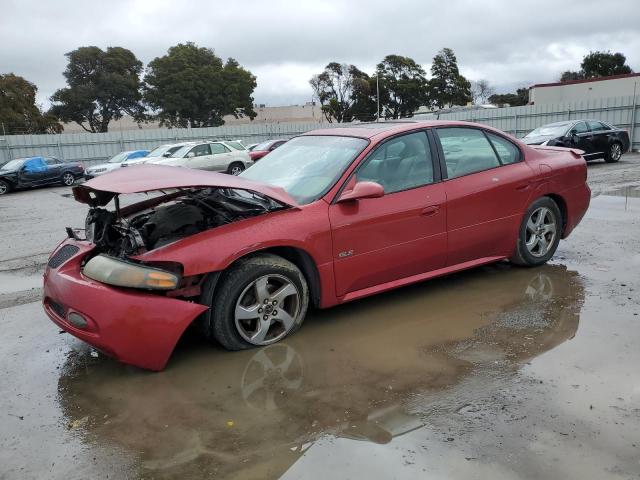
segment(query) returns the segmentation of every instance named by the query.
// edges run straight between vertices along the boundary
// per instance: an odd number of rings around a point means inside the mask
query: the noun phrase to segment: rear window
[[[227,141],[226,144],[233,148],[233,149],[241,151],[245,151],[246,149],[241,143],[233,141]]]

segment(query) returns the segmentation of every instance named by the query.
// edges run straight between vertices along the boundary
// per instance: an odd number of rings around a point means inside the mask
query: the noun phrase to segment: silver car
[[[207,141],[190,144],[187,144],[177,150],[169,157],[147,162],[161,165],[178,166],[196,169],[224,172],[233,175],[237,175],[253,164],[246,149],[240,149],[232,144],[236,142],[216,141]]]

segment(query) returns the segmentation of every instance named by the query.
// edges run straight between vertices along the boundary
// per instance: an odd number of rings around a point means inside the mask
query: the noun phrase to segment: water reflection
[[[150,374],[103,358],[93,359],[82,347],[67,360],[59,382],[59,400],[70,421],[87,417],[85,436],[94,445],[111,444],[140,454],[140,469],[157,477],[201,477],[204,472],[227,476],[273,478],[285,472],[316,439],[328,435],[383,444],[430,421],[424,414],[435,399],[455,395],[455,387],[471,377],[481,379],[490,376],[492,382],[509,382],[522,364],[576,335],[584,293],[578,274],[558,265],[524,270],[500,264],[429,282],[326,311],[314,312],[300,332],[284,342],[261,349],[230,353],[193,341],[183,342],[164,373]]]

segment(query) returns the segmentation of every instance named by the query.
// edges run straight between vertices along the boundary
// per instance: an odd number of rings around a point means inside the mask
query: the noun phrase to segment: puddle
[[[229,353],[188,338],[180,344],[165,372],[153,375],[103,358],[93,359],[85,347],[70,354],[58,381],[58,398],[69,423],[81,422],[86,441],[113,445],[131,452],[140,452],[140,471],[155,478],[200,478],[203,471],[226,478],[278,478],[314,445],[331,439],[378,445],[393,444],[397,439],[428,425],[446,440],[446,429],[433,424],[433,414],[446,407],[468,416],[478,415],[476,406],[458,392],[461,386],[471,382],[479,398],[513,382],[524,364],[574,337],[577,330],[585,291],[579,275],[563,266],[551,265],[535,269],[521,269],[499,264],[433,281],[328,310],[313,312],[299,332],[286,341],[256,350]]]

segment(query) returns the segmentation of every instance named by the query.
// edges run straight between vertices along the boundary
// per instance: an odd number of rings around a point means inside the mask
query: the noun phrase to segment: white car
[[[147,150],[135,150],[131,151],[122,152],[114,156],[105,163],[92,166],[86,169],[84,176],[87,180],[110,172],[125,165],[133,165],[135,161],[143,158],[150,152]]]
[[[147,162],[161,165],[178,166],[196,169],[224,172],[233,175],[237,175],[254,163],[250,158],[247,150],[241,149],[233,144],[238,142],[216,141],[207,141],[189,144],[186,144],[174,152],[170,157]]]
[[[122,164],[122,166],[127,166],[140,165],[146,163],[153,163],[157,160],[169,157],[176,151],[183,146],[187,144],[193,144],[193,142],[180,142],[182,143],[168,144],[160,145],[152,150],[144,157],[133,160],[130,160]]]

